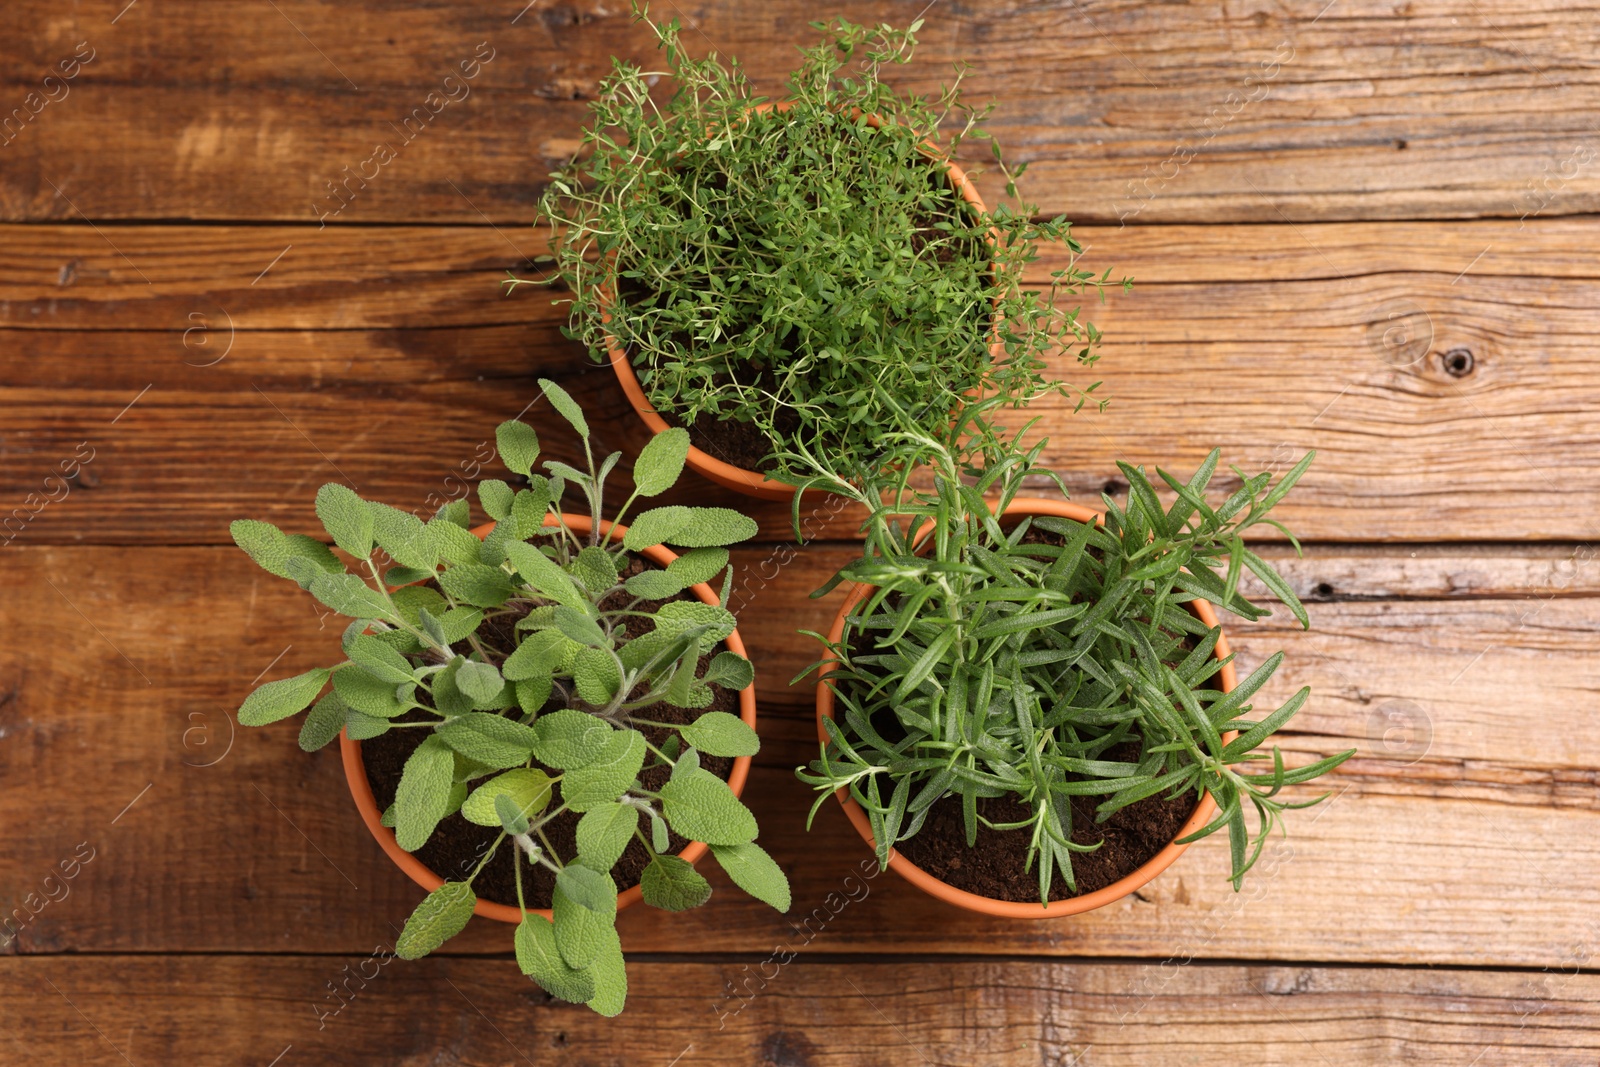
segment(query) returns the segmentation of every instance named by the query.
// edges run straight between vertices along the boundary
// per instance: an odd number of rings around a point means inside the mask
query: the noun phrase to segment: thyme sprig
[[[1025,165],[1010,167],[984,124],[993,106],[975,110],[962,95],[963,68],[933,97],[900,92],[884,80],[890,68],[910,61],[920,25],[867,27],[840,20],[812,25],[823,38],[805,49],[778,106],[755,92],[737,62],[687,54],[675,20],[657,25],[636,7],[636,17],[656,33],[666,68],[652,71],[618,60],[598,91],[576,158],[553,174],[539,206],[551,233],[554,269],[542,282],[562,282],[571,292],[569,333],[584,340],[598,362],[613,337],[623,346],[655,408],[688,427],[701,418],[755,424],[772,445],[769,474],[791,481],[816,458],[841,471],[872,463],[882,434],[940,422],[963,396],[998,396],[1011,408],[1053,391],[1082,406],[1093,399],[1098,381],[1079,388],[1044,378],[1048,358],[1066,352],[1086,369],[1095,366],[1099,333],[1070,299],[1109,280],[1078,266],[1079,245],[1064,218],[1033,221],[1034,206],[1001,204],[981,213],[954,189],[945,169],[965,142],[985,142],[1013,200]],[[1023,282],[1042,241],[1057,242],[1071,257],[1042,287]],[[650,88],[662,76],[674,87],[664,102]],[[949,441],[954,428],[935,427]]]

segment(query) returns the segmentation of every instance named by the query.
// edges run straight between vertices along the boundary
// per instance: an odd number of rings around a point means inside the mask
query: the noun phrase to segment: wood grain
[[[1320,808],[1298,813],[1241,895],[1227,887],[1225,843],[1205,840],[1138,896],[1064,923],[1001,923],[953,911],[872,867],[867,851],[830,800],[808,834],[803,828],[811,796],[790,771],[816,753],[808,690],[784,685],[812,656],[795,629],[823,625],[839,601],[807,602],[805,594],[848,550],[835,546],[808,550],[753,589],[740,626],[757,666],[763,748],[748,792],[769,848],[794,877],[796,910],[784,917],[741,896],[713,871],[718,897],[707,909],[675,917],[640,907],[622,917],[626,943],[637,951],[743,952],[827,926],[807,951],[976,953],[1300,960],[1549,966],[1590,934],[1600,897],[1591,874],[1600,856],[1591,670],[1600,642],[1592,625],[1600,582],[1592,559],[1498,550],[1511,580],[1497,596],[1471,588],[1494,556],[1320,551],[1289,572],[1301,589],[1340,583],[1313,611],[1317,628],[1307,635],[1280,627],[1229,625],[1243,664],[1251,667],[1281,646],[1288,662],[1261,699],[1274,705],[1305,683],[1316,695],[1281,742],[1291,763],[1355,746],[1360,754],[1324,784],[1337,795]],[[96,851],[63,900],[41,909],[1,951],[31,954],[79,951],[352,952],[404,920],[420,893],[391,866],[354,817],[335,755],[299,753],[292,726],[236,730],[230,716],[256,677],[283,677],[325,662],[339,627],[293,587],[266,576],[231,548],[13,547],[0,553],[0,625],[31,643],[0,646],[0,779],[31,784],[0,795],[0,812],[12,827],[0,901],[15,909],[83,842]],[[506,928],[478,922],[455,943],[458,951],[504,952]],[[1539,730],[1526,730],[1530,693],[1537,693]],[[761,556],[747,549],[737,563],[759,575]],[[829,911],[852,892],[860,898],[832,922]],[[1360,924],[1319,920],[1357,908]]]
[[[478,328],[515,325],[544,328],[562,321],[565,311],[539,289],[524,289],[507,298],[501,286],[507,270],[537,278],[525,265],[549,250],[545,231],[520,225],[488,226],[472,226],[152,225],[134,223],[99,229],[80,223],[0,226],[0,326],[13,329],[156,330],[181,333],[197,324],[191,313],[241,331]],[[1474,291],[1483,306],[1511,279],[1522,285],[1594,280],[1600,272],[1590,254],[1600,223],[1584,218],[1540,218],[1523,222],[1274,224],[1145,227],[1079,226],[1073,231],[1085,248],[1082,264],[1134,279],[1135,290],[1220,283],[1264,285],[1318,281],[1333,295],[1376,281],[1443,288],[1410,294],[1432,318],[1448,318],[1446,306],[1432,306],[1431,294],[1446,300]],[[1064,247],[1045,244],[1028,277],[1039,284],[1068,262]],[[1184,322],[1169,323],[1139,315],[1128,328],[1168,331],[1153,336],[1204,336]],[[1090,304],[1096,320],[1118,312],[1128,298],[1112,297],[1103,309]],[[1279,314],[1307,309],[1287,299],[1264,309]]]
[[[1031,163],[1024,192],[1046,210],[1086,221],[1183,222],[1502,217],[1593,212],[1600,199],[1593,163],[1597,85],[1588,63],[1598,32],[1590,7],[1518,0],[1485,11],[1429,0],[1397,9],[1386,0],[1344,0],[1337,6],[1091,4],[1010,2],[993,4],[948,3],[929,12],[918,61],[893,76],[905,90],[933,91],[957,60],[972,64],[967,84],[974,102],[995,101],[994,130],[1018,161]],[[338,6],[283,0],[277,14],[242,0],[121,10],[121,0],[93,0],[64,12],[46,0],[25,0],[5,8],[5,110],[19,106],[80,40],[97,50],[61,101],[44,107],[11,143],[0,179],[0,215],[9,219],[138,218],[311,220],[326,186],[391,142],[399,156],[360,190],[340,221],[526,221],[549,169],[568,154],[612,55],[656,66],[660,60],[623,5],[586,0],[541,4],[519,19],[520,4],[394,10],[376,0]],[[729,0],[680,4],[689,47],[739,56],[763,92],[778,92],[815,9],[791,2],[754,8]],[[409,143],[394,128],[483,43],[496,51],[460,102],[448,105]],[[859,22],[909,21],[923,3],[847,2],[829,9]],[[995,175],[979,182],[988,199],[1002,191]]]
[[[252,514],[308,525],[314,485],[340,476],[379,498],[418,507],[475,453],[489,427],[537,398],[536,377],[554,373],[597,412],[603,447],[636,451],[644,437],[609,374],[558,333],[561,314],[542,292],[502,296],[494,282],[521,254],[503,234],[481,228],[119,227],[113,247],[86,227],[11,227],[0,260],[0,403],[8,413],[0,502],[19,508],[80,440],[106,454],[84,499],[42,511],[20,536],[30,543],[72,541],[218,543],[229,519]],[[1591,219],[1531,222],[1532,241],[1555,250],[1549,258],[1514,251],[1512,223],[1409,227],[1389,238],[1381,225],[1172,228],[1170,247],[1135,228],[1086,231],[1091,257],[1145,281],[1093,313],[1108,338],[1100,368],[1113,404],[1107,412],[1072,415],[1060,403],[1036,405],[1051,462],[1081,500],[1123,489],[1117,459],[1188,471],[1215,445],[1245,470],[1282,469],[1313,447],[1320,459],[1282,514],[1301,537],[1336,541],[1590,539],[1600,531],[1600,474],[1589,413],[1600,401],[1591,339],[1600,314],[1583,249],[1600,231]],[[807,536],[850,537],[858,516],[822,510]],[[788,537],[787,508],[755,505],[767,538]],[[688,478],[681,498],[704,502],[724,494]],[[573,441],[547,431],[551,453],[571,457]],[[244,463],[251,477],[216,479],[217,469]],[[414,463],[395,462],[401,428]],[[182,505],[153,512],[152,498]]]
[[[870,1067],[886,1063],[1010,1067],[1039,1065],[1256,1064],[1465,1064],[1588,1065],[1600,1047],[1600,978],[1592,974],[1406,971],[1353,968],[908,960],[894,963],[630,962],[628,1011],[613,1021],[544,997],[507,961],[432,959],[412,963],[365,956],[371,949],[344,957],[110,957],[0,961],[0,988],[14,1011],[2,1047],[29,1064],[265,1063],[282,1049],[285,1062],[538,1064],[550,1067],[672,1061],[747,1067]]]

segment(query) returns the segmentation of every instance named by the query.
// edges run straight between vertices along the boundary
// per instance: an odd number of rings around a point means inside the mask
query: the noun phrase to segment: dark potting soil
[[[896,845],[896,850],[921,869],[956,888],[992,899],[1031,903],[1039,902],[1038,868],[1027,869],[1030,829],[996,830],[980,823],[975,846],[968,848],[960,794],[950,794],[935,802],[917,835]],[[1172,798],[1160,793],[1116,811],[1103,823],[1097,822],[1095,809],[1104,797],[1077,796],[1070,798],[1073,843],[1099,846],[1094,852],[1071,854],[1076,890],[1069,890],[1059,868],[1053,876],[1048,899],[1055,901],[1092,893],[1113,884],[1150,860],[1173,840],[1198,804],[1192,792]],[[1032,810],[1013,795],[977,800],[977,814],[993,823],[1017,823],[1031,818]],[[1110,747],[1097,758],[1108,761],[1137,763],[1141,747],[1139,740],[1126,740]],[[891,743],[905,736],[899,721],[888,715],[875,715],[873,725]],[[1020,543],[1062,545],[1065,538],[1032,525]],[[870,645],[859,632],[852,635],[851,648],[856,654],[867,653]]]
[[[960,795],[949,795],[934,803],[919,834],[895,847],[912,863],[956,888],[996,900],[1039,902],[1038,868],[1025,869],[1031,832],[1026,829],[999,831],[980,824],[975,848],[967,847]],[[1069,891],[1059,869],[1053,877],[1049,899],[1060,900],[1097,891],[1134,872],[1171,842],[1197,805],[1192,792],[1173,800],[1160,793],[1119,810],[1103,823],[1096,823],[1095,807],[1103,798],[1071,797],[1072,840],[1079,844],[1101,844],[1096,851],[1071,855],[1077,890]],[[1031,810],[1012,795],[978,799],[978,814],[997,824],[1029,819]],[[1139,743],[1130,741],[1110,747],[1100,759],[1137,762]]]
[[[442,820],[426,844],[414,853],[417,859],[445,880],[465,880],[500,834],[499,828],[481,827],[464,819],[458,811]],[[546,868],[513,859],[514,844],[505,840],[473,882],[474,892],[484,899],[514,907],[518,904],[513,869],[520,871],[525,902],[529,908],[550,908],[553,899],[554,877]],[[361,743],[361,757],[379,810],[386,810],[393,803],[405,762],[430,731],[419,729],[393,730]],[[665,723],[687,724],[708,711],[740,712],[739,692],[712,684],[713,700],[708,707],[690,710],[662,703],[636,710],[636,717]],[[635,837],[611,871],[619,891],[637,885],[650,856],[644,845]],[[567,811],[553,819],[542,828],[558,855],[566,859],[576,854],[575,832],[580,813]],[[700,767],[726,780],[732,774],[733,758],[700,755]],[[511,647],[515,620],[509,616],[485,632],[501,648]],[[666,782],[671,768],[663,765],[642,771],[639,781],[653,792]],[[659,748],[673,732],[665,727],[641,726],[640,732]],[[637,557],[622,574],[624,578],[655,565]],[[648,628],[642,620],[628,618],[623,625],[631,637]],[[395,721],[432,721],[433,717],[415,708]],[[669,851],[677,853],[690,842],[672,831]],[[644,602],[639,609],[653,613],[666,601]],[[701,657],[702,674],[720,647]],[[520,716],[520,709],[512,708],[504,714]],[[554,701],[546,710],[555,710],[561,705]]]
[[[708,413],[702,413],[687,426],[692,444],[710,456],[744,470],[763,472],[773,468],[774,443],[755,423],[716,418]],[[775,421],[780,432],[786,436],[798,433],[801,421],[790,410],[782,409],[775,413]],[[681,425],[681,421],[667,414],[665,418],[669,423]],[[760,378],[771,377],[761,373]]]

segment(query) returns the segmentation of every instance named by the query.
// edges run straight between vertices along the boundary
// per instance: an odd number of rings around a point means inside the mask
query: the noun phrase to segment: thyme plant
[[[543,393],[583,440],[587,469],[548,460],[533,474],[540,447],[533,427],[509,420],[495,432],[500,457],[526,488],[491,479],[479,483],[479,500],[496,525],[482,541],[470,532],[467,501],[448,503],[429,522],[331,483],[318,491],[316,510],[335,546],[356,561],[353,570],[322,541],[249,519],[232,524],[233,538],[263,569],[296,582],[329,609],[349,617],[339,663],[257,687],[238,710],[240,723],[261,727],[310,708],[299,735],[302,749],[320,749],[343,730],[359,741],[401,728],[426,732],[404,766],[393,806],[384,815],[402,849],[418,850],[452,812],[499,832],[472,874],[430,892],[408,920],[395,948],[403,959],[426,956],[465,926],[474,909],[473,881],[501,847],[511,848],[521,919],[513,938],[520,969],[549,993],[613,1016],[623,1008],[627,983],[614,921],[619,891],[610,871],[633,840],[650,855],[640,883],[645,903],[675,912],[704,903],[712,889],[690,864],[669,852],[669,830],[705,843],[735,884],[782,911],[789,907],[788,880],[755,839],[757,822],[724,780],[699,766],[699,755],[747,757],[759,749],[755,732],[734,714],[707,710],[685,726],[654,720],[654,707],[707,708],[717,686],[740,691],[754,678],[749,661],[719,646],[736,625],[726,605],[733,575],[726,546],[754,535],[756,523],[731,509],[665,506],[639,512],[625,531],[575,533],[562,504],[575,487],[593,517],[604,515],[605,484],[621,453],[596,463],[584,414],[560,387],[545,381]],[[620,525],[636,501],[663,493],[679,478],[688,451],[687,433],[679,429],[653,437],[634,463],[635,489],[611,518]],[[523,895],[521,864],[539,864],[554,874],[553,922],[528,908]],[[577,812],[576,854],[560,855],[544,828],[565,812]],[[629,566],[642,550],[665,543],[685,551],[665,568]],[[723,576],[720,606],[682,595],[691,585]],[[641,771],[670,765],[670,778],[656,791],[640,784]],[[652,744],[642,727],[673,730],[665,744]],[[378,549],[394,564],[382,569]]]
[[[849,615],[843,637],[828,648],[841,664],[826,676],[839,708],[819,757],[797,775],[823,795],[844,787],[868,814],[883,866],[895,844],[918,834],[933,804],[950,793],[960,797],[968,847],[986,830],[1022,830],[1030,834],[1028,867],[1036,870],[1041,902],[1048,904],[1054,872],[1076,893],[1072,856],[1099,847],[1074,841],[1071,797],[1099,796],[1098,819],[1147,797],[1212,793],[1218,816],[1183,842],[1228,829],[1236,890],[1285,810],[1318,802],[1283,800],[1282,787],[1309,781],[1346,760],[1353,750],[1289,770],[1275,745],[1268,755],[1257,750],[1305,704],[1309,688],[1257,719],[1251,701],[1283,662],[1277,652],[1225,695],[1215,681],[1224,663],[1214,655],[1221,628],[1205,626],[1186,606],[1201,599],[1251,621],[1270,613],[1238,592],[1241,575],[1252,572],[1304,627],[1310,625],[1302,604],[1274,568],[1245,546],[1242,534],[1263,523],[1289,532],[1268,514],[1308,469],[1311,453],[1274,484],[1271,472],[1244,476],[1240,488],[1215,508],[1205,498],[1220,455],[1213,451],[1189,481],[1156,472],[1177,499],[1164,508],[1143,469],[1118,463],[1131,488],[1125,508],[1107,496],[1104,526],[1051,517],[999,519],[1031,474],[1061,480],[1036,464],[1044,441],[1027,450],[1003,441],[971,472],[934,440],[919,442],[937,471],[931,490],[910,490],[902,478],[868,519],[865,551],[814,595],[847,580],[877,587]],[[1021,823],[993,824],[979,812],[979,799],[1013,795],[1030,813]],[[1108,750],[1130,740],[1139,746],[1135,760],[1109,759]],[[1246,816],[1251,807],[1258,818],[1254,844]]]
[[[978,211],[952,188],[946,165],[967,140],[987,141],[1013,201],[1024,166],[1009,168],[984,124],[993,105],[975,111],[962,96],[963,67],[934,97],[899,92],[885,80],[889,68],[910,61],[919,28],[813,22],[822,39],[802,52],[782,102],[767,111],[737,61],[692,57],[683,49],[677,20],[656,25],[635,9],[658,38],[666,69],[653,72],[619,60],[602,84],[572,163],[553,173],[539,208],[551,231],[554,281],[570,289],[569,335],[582,339],[600,362],[612,337],[625,349],[655,409],[686,427],[702,420],[751,424],[771,447],[766,473],[787,481],[818,458],[837,471],[872,465],[882,433],[940,419],[964,395],[1000,396],[1012,408],[1053,391],[1085,404],[1099,382],[1078,389],[1044,378],[1047,356],[1068,351],[1086,368],[1094,366],[1099,333],[1066,300],[1108,281],[1076,266],[1080,247],[1063,217],[1035,223],[1032,204]],[[1059,242],[1073,258],[1038,288],[1026,282],[1041,241]],[[652,95],[651,84],[670,77],[671,96]]]

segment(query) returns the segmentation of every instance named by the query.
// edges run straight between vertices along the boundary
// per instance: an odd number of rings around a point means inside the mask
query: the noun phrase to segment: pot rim
[[[381,824],[382,811],[378,808],[361,757],[361,741],[350,739],[343,728],[339,735],[342,763],[347,783],[363,823],[389,858],[414,882],[430,893],[446,880],[398,845],[394,830]],[[475,897],[474,915],[514,924],[522,920],[522,911],[516,907]],[[757,722],[754,681],[739,693],[741,719],[754,730]],[[752,757],[737,757],[727,782],[735,795],[740,795],[749,775]],[[664,567],[678,555],[661,544],[641,550],[641,554]],[[705,842],[691,841],[676,855],[693,865],[709,850]],[[564,522],[575,534],[587,534],[594,526],[589,516],[563,515]],[[636,884],[618,894],[618,910],[642,900],[642,889]],[[719,598],[706,582],[688,587],[703,603],[719,604]],[[745,647],[736,629],[723,641],[729,651],[745,656]],[[626,534],[627,527],[600,520],[600,533]],[[490,521],[471,530],[480,538],[486,537],[496,524]],[[527,909],[551,919],[552,909]],[[552,516],[546,515],[544,526],[556,525]]]
[[[1190,817],[1162,850],[1128,875],[1097,891],[1044,904],[994,899],[959,889],[928,873],[895,850],[891,850],[889,868],[927,894],[964,909],[1001,918],[1033,919],[1056,918],[1091,911],[1119,900],[1150,882],[1174,863],[1187,847],[1176,841],[1204,827],[1218,810],[1209,792],[1204,792]],[[1004,510],[1003,515],[1042,515],[1103,524],[1103,513],[1061,500],[1018,497]],[[830,653],[820,670],[816,691],[816,716],[819,741],[826,745],[827,735],[823,720],[834,718],[834,696],[826,678],[839,664]],[[834,791],[852,825],[875,854],[877,846],[866,811],[850,796],[846,787]],[[829,631],[828,638],[833,644],[841,640],[847,614],[875,588],[858,582],[852,586]],[[1207,601],[1191,601],[1192,608],[1203,623],[1213,628],[1218,625],[1216,614]],[[1224,693],[1236,686],[1236,673],[1232,663],[1225,665],[1219,675]],[[1230,653],[1226,635],[1220,633],[1214,654],[1220,660]]]
[[[789,501],[795,496],[795,487],[717,458],[691,444],[687,462],[692,469],[720,486],[757,498],[776,501]],[[624,392],[636,413],[654,435],[665,431],[670,427],[653,406],[644,392],[628,356],[611,333],[604,334],[607,357]],[[952,185],[964,200],[984,213],[987,209],[967,173],[954,161],[945,159],[947,174]],[[771,110],[785,111],[794,105],[791,100],[762,102],[749,110],[759,113]],[[603,290],[600,294],[602,324],[610,323],[609,295]],[[866,118],[870,125],[881,126],[881,118],[870,113]]]

